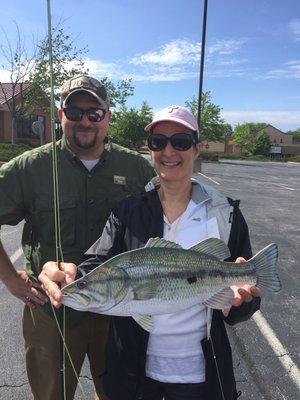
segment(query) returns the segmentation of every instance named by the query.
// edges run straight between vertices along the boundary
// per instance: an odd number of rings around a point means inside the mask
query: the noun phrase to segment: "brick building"
[[[21,141],[25,141],[30,142],[33,146],[37,146],[43,143],[51,142],[51,122],[50,115],[39,109],[35,109],[17,118],[15,125],[14,143],[17,143]],[[16,84],[8,83],[0,83],[0,142],[12,142],[12,115],[10,111],[15,103],[16,108],[21,104],[23,96],[30,88],[30,84],[25,82]],[[41,137],[33,132],[32,125],[34,121],[40,121],[44,126],[44,133]],[[45,104],[42,105],[50,106],[50,101],[45,94]]]

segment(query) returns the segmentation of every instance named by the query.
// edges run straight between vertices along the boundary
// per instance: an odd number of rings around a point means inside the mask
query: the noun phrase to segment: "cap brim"
[[[169,118],[165,117],[167,118],[163,118],[153,121],[147,125],[144,129],[146,131],[150,131],[150,130],[153,126],[159,122],[168,121],[175,122],[187,127],[193,131],[197,131],[198,135],[199,133],[199,128],[195,129],[196,128],[187,122],[181,120],[183,119],[181,119],[172,117]]]
[[[84,88],[79,88],[70,92],[66,97],[61,104],[62,107],[65,107],[68,100],[74,93],[79,92],[86,92],[93,96],[98,102],[99,103],[101,107],[103,107],[107,110],[108,110],[108,106],[106,102],[95,93],[92,91],[88,89]]]

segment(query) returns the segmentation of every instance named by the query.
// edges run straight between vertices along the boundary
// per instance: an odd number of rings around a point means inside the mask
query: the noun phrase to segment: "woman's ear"
[[[197,159],[200,153],[200,143],[196,143],[195,146],[195,153],[194,160]]]

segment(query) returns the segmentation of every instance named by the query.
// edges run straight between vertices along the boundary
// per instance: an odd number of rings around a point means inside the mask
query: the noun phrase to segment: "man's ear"
[[[63,111],[60,107],[58,110],[57,108],[57,116],[60,122],[62,122],[62,117]]]

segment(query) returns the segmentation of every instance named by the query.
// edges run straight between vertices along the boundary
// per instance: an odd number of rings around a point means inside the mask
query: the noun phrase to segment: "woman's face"
[[[172,182],[182,182],[190,180],[193,170],[193,164],[199,153],[199,149],[197,145],[194,145],[189,149],[185,151],[180,151],[173,148],[170,142],[168,142],[166,147],[159,151],[151,151],[151,158],[154,163],[154,167],[159,176],[161,181]],[[154,134],[161,134],[169,137],[177,133],[187,133],[192,134],[190,129],[176,122],[162,121],[154,125],[152,132]]]

